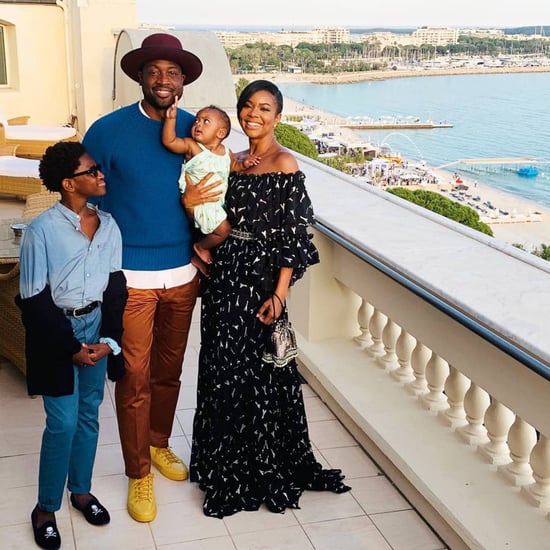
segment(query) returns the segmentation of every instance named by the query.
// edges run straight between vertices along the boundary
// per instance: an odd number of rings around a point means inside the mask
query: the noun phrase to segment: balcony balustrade
[[[300,159],[317,217],[313,238],[322,258],[291,291],[288,310],[299,337],[301,374],[451,548],[542,548],[550,535],[550,383],[550,325],[546,319],[550,306],[550,263],[373,188],[371,192],[357,187],[351,178],[307,159]]]

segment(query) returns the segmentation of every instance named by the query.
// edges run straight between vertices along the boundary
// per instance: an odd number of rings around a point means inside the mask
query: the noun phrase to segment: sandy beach
[[[465,192],[474,197],[480,197],[478,204],[489,203],[496,208],[489,213],[493,216],[480,214],[480,219],[490,225],[496,238],[510,244],[521,244],[526,250],[531,251],[543,244],[550,244],[550,208],[480,183],[475,180],[460,176],[464,183],[469,189]],[[285,97],[284,117],[298,115],[315,118],[334,131],[335,135],[349,143],[363,140],[351,129],[338,127],[338,122],[345,120],[332,113],[324,112],[313,106],[307,105]],[[449,192],[456,184],[452,172],[427,166],[426,169],[437,176],[438,184],[423,184],[422,188],[442,193],[449,198]],[[272,77],[274,81],[307,81],[307,75],[286,75],[286,73],[278,73]],[[550,67],[531,67],[519,72],[550,72]],[[405,76],[394,71],[390,71],[392,77]],[[502,215],[498,211],[506,211],[509,215]],[[424,76],[434,75],[434,70],[430,72]],[[266,75],[255,75],[259,78],[266,78]],[[456,72],[445,74],[464,74]],[[532,69],[545,69],[536,71]]]

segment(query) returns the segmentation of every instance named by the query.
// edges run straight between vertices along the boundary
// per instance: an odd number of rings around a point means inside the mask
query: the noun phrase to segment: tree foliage
[[[239,97],[242,91],[250,82],[248,79],[241,77],[235,85],[236,92],[237,98]]]
[[[480,221],[478,213],[473,209],[467,206],[459,204],[435,192],[420,189],[414,190],[399,187],[388,189],[388,192],[425,208],[490,236],[494,236],[490,226]]]
[[[363,42],[329,43],[300,43],[293,47],[288,45],[279,46],[262,41],[226,49],[233,74],[252,72],[288,71],[289,66],[299,67],[303,72],[313,73],[360,72],[395,67],[396,63],[415,63],[432,59],[437,56],[449,59],[454,55],[489,56],[510,55],[550,55],[550,41],[537,36],[512,39],[506,35],[501,37],[481,37],[469,35],[460,35],[457,43],[435,46],[431,44],[413,45],[384,45],[374,36]]]
[[[547,261],[550,261],[550,245],[545,244],[541,243],[540,247],[535,248],[535,249],[532,253],[537,256]]]
[[[316,160],[318,157],[318,153],[315,146],[305,134],[293,126],[285,123],[279,123],[275,129],[275,136],[278,142],[285,147]]]

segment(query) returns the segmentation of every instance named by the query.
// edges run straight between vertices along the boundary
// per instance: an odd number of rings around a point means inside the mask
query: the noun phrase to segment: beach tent
[[[373,176],[385,176],[389,174],[391,162],[385,159],[376,158],[371,161],[365,162],[365,168],[368,175]]]

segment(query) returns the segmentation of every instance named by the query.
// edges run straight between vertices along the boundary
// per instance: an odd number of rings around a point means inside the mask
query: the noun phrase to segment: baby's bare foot
[[[195,252],[202,261],[207,264],[212,264],[212,256],[210,252],[210,250],[204,248],[199,245],[199,243],[195,243],[193,246]]]
[[[198,255],[194,254],[191,259],[191,264],[195,266],[199,271],[200,273],[206,277],[209,277],[209,272],[208,265],[203,262]]]

